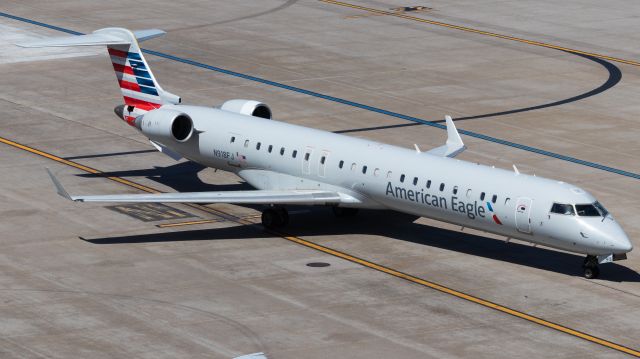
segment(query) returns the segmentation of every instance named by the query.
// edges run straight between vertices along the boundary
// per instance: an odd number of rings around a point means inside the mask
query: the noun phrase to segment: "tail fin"
[[[152,29],[133,32],[123,28],[105,28],[86,35],[54,38],[18,45],[22,47],[56,47],[79,46],[95,46],[99,45],[106,46],[111,59],[124,100],[126,107],[123,114],[126,121],[131,123],[136,116],[148,111],[158,108],[165,104],[179,104],[181,101],[180,97],[163,90],[156,80],[147,63],[137,42],[157,37],[166,33],[162,30]]]

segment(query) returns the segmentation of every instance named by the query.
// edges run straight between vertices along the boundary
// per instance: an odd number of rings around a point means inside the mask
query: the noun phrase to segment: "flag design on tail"
[[[125,103],[129,108],[128,112],[132,112],[131,107],[141,110],[145,112],[161,107],[164,102],[160,95],[160,91],[153,76],[140,53],[130,51],[132,46],[126,45],[113,45],[107,47],[112,63]],[[125,115],[125,120],[131,124],[135,117],[130,115]]]

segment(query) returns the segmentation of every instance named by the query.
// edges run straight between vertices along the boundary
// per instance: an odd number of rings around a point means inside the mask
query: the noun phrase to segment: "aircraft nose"
[[[630,240],[626,234],[616,222],[609,231],[610,241],[614,253],[619,254],[630,252],[634,248]]]

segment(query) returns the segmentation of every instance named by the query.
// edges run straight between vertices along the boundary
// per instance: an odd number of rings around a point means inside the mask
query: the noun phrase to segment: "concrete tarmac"
[[[631,251],[628,260],[601,266],[601,279],[588,280],[581,278],[582,257],[428,220],[386,212],[361,212],[357,218],[336,220],[327,208],[295,208],[292,213],[289,235],[575,330],[568,334],[380,271],[263,231],[257,223],[260,208],[227,205],[142,207],[71,203],[57,196],[43,168],[50,167],[73,194],[142,193],[126,181],[164,191],[197,191],[247,188],[235,175],[173,160],[155,151],[145,138],[113,115],[113,107],[123,103],[105,49],[19,49],[12,43],[65,33],[23,20],[27,19],[84,33],[110,26],[165,29],[168,35],[142,44],[145,48],[224,69],[430,121],[452,115],[461,129],[624,171],[625,175],[464,135],[468,149],[459,158],[505,168],[516,164],[520,171],[574,183],[594,193],[619,220],[636,246],[640,245],[639,182],[633,175],[640,173],[639,115],[640,66],[636,66],[639,6],[633,2],[523,1],[510,3],[486,1],[403,3],[399,1],[205,1],[5,1],[0,12],[0,133],[0,303],[0,357],[5,358],[163,358],[226,358],[261,351],[274,358],[624,358],[640,349],[640,256]],[[145,55],[161,85],[188,103],[214,106],[232,98],[258,99],[269,104],[278,120],[369,138],[399,146],[428,148],[443,144],[445,131],[387,115],[161,57]],[[410,19],[425,19],[623,59],[628,63],[553,49]],[[399,6],[428,6],[421,11],[404,10],[403,17],[363,10],[359,6],[394,13]],[[581,332],[621,346],[604,346],[579,337]],[[196,221],[205,223],[165,227],[161,225]],[[105,179],[102,173],[124,179],[120,182]]]

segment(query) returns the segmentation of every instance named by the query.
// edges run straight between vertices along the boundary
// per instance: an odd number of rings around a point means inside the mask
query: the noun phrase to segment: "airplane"
[[[444,145],[425,151],[400,147],[273,120],[270,106],[258,100],[231,99],[216,107],[183,105],[180,97],[164,90],[157,82],[139,46],[139,42],[163,35],[165,31],[154,29],[133,32],[123,28],[105,28],[86,35],[52,38],[19,45],[25,47],[70,46],[106,46],[125,102],[114,109],[116,115],[146,136],[157,150],[176,160],[183,158],[210,167],[234,173],[256,189],[241,191],[97,195],[70,195],[55,176],[48,172],[59,194],[69,200],[80,202],[150,202],[255,204],[269,205],[262,211],[261,220],[265,228],[276,229],[284,226],[290,221],[286,205],[315,205],[330,206],[336,216],[354,216],[359,209],[393,210],[457,225],[570,252],[584,254],[583,275],[589,279],[599,277],[599,264],[625,259],[633,246],[620,225],[594,196],[578,186],[555,180],[520,173],[515,166],[512,171],[456,159],[466,148],[450,116],[446,116],[447,139]]]

